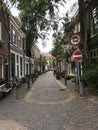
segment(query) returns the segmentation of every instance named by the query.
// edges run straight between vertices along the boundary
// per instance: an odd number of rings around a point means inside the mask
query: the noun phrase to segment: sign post
[[[82,55],[81,51],[77,50],[75,52],[74,50],[72,57],[75,62],[76,60],[76,70],[77,74],[76,79],[77,77],[76,81],[77,81],[76,85],[79,86],[80,97],[84,96],[83,95],[83,87],[80,80],[80,75],[79,66],[79,62],[83,61],[82,60]]]
[[[80,95],[80,97],[83,97],[84,93],[83,95],[83,88],[82,84],[80,80],[80,75],[79,66],[79,62],[83,61],[82,60],[82,55],[81,51],[77,50],[75,52],[74,50],[72,57],[75,62],[76,60],[76,84],[79,89]],[[69,38],[69,42],[71,46],[77,46],[81,44],[82,40],[82,38],[80,34],[79,33],[76,33],[72,34]]]

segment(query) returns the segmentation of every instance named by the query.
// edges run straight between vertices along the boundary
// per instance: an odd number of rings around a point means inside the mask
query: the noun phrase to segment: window
[[[98,56],[98,48],[92,50],[91,49],[90,54],[92,58],[97,58]]]
[[[79,22],[77,31],[80,32],[80,24]]]
[[[16,43],[16,34],[15,30],[12,30],[12,41],[15,45]]]
[[[15,54],[12,54],[11,52],[11,76],[14,77],[15,75]]]
[[[29,64],[26,63],[26,75],[30,74],[29,73]]]
[[[21,49],[21,38],[22,37],[18,36],[18,45]]]
[[[19,78],[19,65],[17,65],[17,75]]]
[[[2,40],[2,26],[0,22],[0,40]]]
[[[3,71],[2,73],[3,69],[3,67],[2,63],[3,65],[3,60],[1,56],[0,58],[0,79],[2,79],[2,75]]]
[[[22,66],[23,62],[22,61],[22,57],[20,57],[20,74],[22,77]]]
[[[91,12],[91,32],[93,36],[95,34],[98,33],[98,7],[96,7],[92,9]]]

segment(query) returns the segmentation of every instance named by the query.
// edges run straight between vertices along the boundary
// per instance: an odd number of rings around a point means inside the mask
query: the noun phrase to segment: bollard
[[[34,83],[34,74],[32,74],[32,83]]]
[[[27,75],[27,88],[29,91],[30,87],[30,82],[29,75]]]
[[[15,97],[17,101],[18,99],[18,89],[16,83],[13,84],[13,85],[15,89]]]
[[[28,87],[28,91],[30,88],[30,83],[29,79],[27,83]]]
[[[17,84],[16,77],[14,77],[13,82],[13,87],[15,87],[15,97],[17,101],[18,99],[18,91]]]
[[[16,100],[18,100],[18,90],[17,85],[16,83],[15,88]]]
[[[65,76],[65,85],[67,85],[67,80]]]
[[[34,79],[36,82],[36,72],[34,75]]]
[[[34,77],[32,75],[32,83],[34,83]]]

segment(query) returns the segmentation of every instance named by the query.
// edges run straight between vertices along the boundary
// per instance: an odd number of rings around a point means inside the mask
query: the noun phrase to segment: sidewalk
[[[57,80],[61,83],[65,86],[66,86],[66,87],[69,91],[70,93],[71,91],[74,92],[78,97],[79,95],[79,93],[77,89],[76,90],[75,82],[74,84],[71,80],[67,80],[67,85],[65,85],[65,79],[63,78],[59,79],[61,80]],[[83,99],[84,97],[87,101],[98,104],[98,96],[96,96],[88,94],[88,93],[84,88],[84,94]]]
[[[10,102],[12,103],[18,100],[22,100],[29,91],[28,88],[27,83],[23,83],[18,89],[17,87],[17,90],[16,89],[15,87],[10,91],[3,96],[0,100],[0,106],[2,102],[5,104],[5,102],[11,103]],[[33,84],[30,82],[30,86],[31,88]],[[17,96],[16,94],[16,91],[18,91],[17,92]]]
[[[71,80],[67,80],[67,84],[65,85],[65,79],[63,78],[62,77],[59,81],[64,85],[69,89],[71,89],[75,90],[76,86],[75,87],[75,82],[74,84]]]

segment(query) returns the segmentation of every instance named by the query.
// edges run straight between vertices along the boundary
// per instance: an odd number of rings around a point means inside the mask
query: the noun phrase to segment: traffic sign
[[[74,60],[78,62],[82,60],[82,52],[78,50],[74,51],[72,56]]]
[[[69,43],[73,46],[77,46],[81,43],[82,39],[81,35],[77,33],[72,34],[69,38]]]

